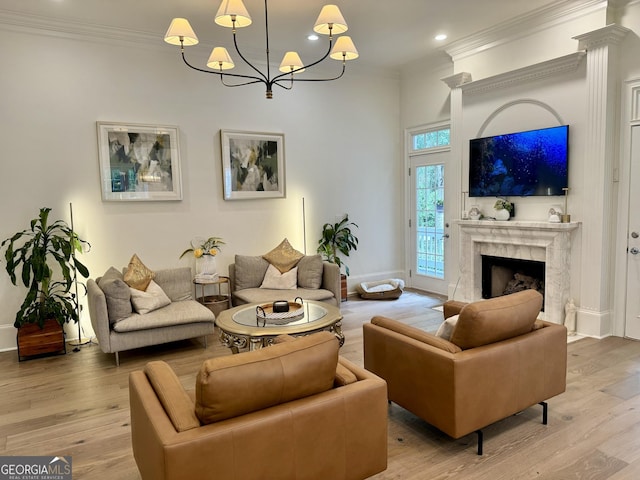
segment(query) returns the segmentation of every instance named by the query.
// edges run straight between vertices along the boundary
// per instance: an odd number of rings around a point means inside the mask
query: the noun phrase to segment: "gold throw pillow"
[[[145,266],[136,254],[134,254],[131,259],[124,275],[124,280],[126,284],[135,289],[142,291],[146,291],[147,288],[152,279],[155,277],[155,273]]]
[[[278,246],[263,256],[263,258],[276,267],[282,274],[287,272],[297,265],[300,259],[304,257],[304,254],[294,249],[290,244],[286,238],[278,245]]]

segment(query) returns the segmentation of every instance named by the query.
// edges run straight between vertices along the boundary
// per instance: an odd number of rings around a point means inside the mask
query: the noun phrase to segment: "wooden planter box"
[[[42,329],[36,324],[24,325],[18,329],[17,337],[18,357],[19,361],[42,356],[66,353],[66,345],[63,327],[55,320],[47,320]]]

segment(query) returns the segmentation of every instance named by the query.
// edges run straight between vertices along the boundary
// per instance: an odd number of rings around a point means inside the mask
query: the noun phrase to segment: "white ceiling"
[[[561,1],[536,0],[332,0],[341,10],[350,28],[347,34],[352,37],[360,53],[359,63],[376,68],[393,68],[430,55],[444,55],[441,48],[446,44],[466,37],[518,16]],[[43,16],[80,24],[112,27],[155,35],[162,39],[172,17],[188,18],[201,41],[206,46],[214,45],[232,46],[231,31],[213,24],[213,18],[220,0],[0,0],[0,12]],[[305,36],[311,32],[315,20],[326,0],[269,0],[270,45],[273,61],[278,62],[286,50],[297,50],[306,64],[324,53],[326,41],[311,46]],[[260,0],[243,0],[254,21],[250,27],[238,30],[238,42],[249,56],[263,51],[264,39],[264,2]],[[449,38],[443,43],[435,42],[434,35],[445,32]],[[201,56],[208,56],[208,47],[203,47]]]

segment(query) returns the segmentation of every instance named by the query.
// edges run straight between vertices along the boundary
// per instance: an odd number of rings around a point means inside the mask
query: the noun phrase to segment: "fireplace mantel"
[[[545,300],[544,313],[539,317],[552,322],[562,324],[564,320],[564,308],[570,294],[571,250],[571,233],[580,227],[580,222],[556,223],[532,221],[457,220],[460,230],[460,271],[459,292],[454,296],[465,301],[477,301],[482,298],[481,283],[481,255],[488,255],[525,260],[545,261]]]
[[[570,231],[579,227],[580,222],[560,223],[555,223],[540,221],[525,221],[511,220],[507,221],[487,220],[456,220],[455,222],[462,226],[467,225],[482,228],[511,229],[534,230],[557,231]]]

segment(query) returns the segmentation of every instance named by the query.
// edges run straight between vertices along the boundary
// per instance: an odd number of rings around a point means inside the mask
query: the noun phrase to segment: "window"
[[[418,152],[433,149],[441,148],[450,146],[450,127],[434,129],[418,132],[411,134],[411,143],[410,148],[411,152]]]

